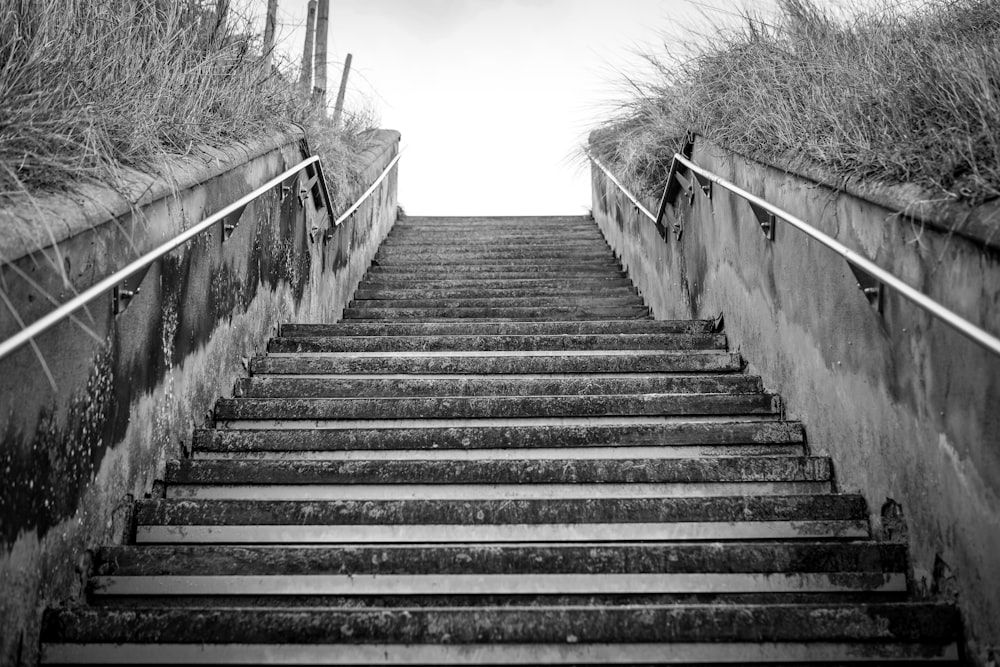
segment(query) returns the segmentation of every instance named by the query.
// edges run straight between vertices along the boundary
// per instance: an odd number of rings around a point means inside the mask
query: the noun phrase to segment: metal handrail
[[[680,164],[710,181],[739,196],[753,205],[786,222],[841,256],[849,263],[894,290],[901,296],[925,310],[956,330],[995,354],[1000,355],[1000,338],[970,322],[864,257],[790,213],[745,190],[712,172],[697,165],[683,155],[675,154],[673,158],[674,164]],[[600,167],[628,198],[638,206],[637,201],[594,156],[589,157]],[[640,206],[644,214],[658,224],[658,219]]]
[[[168,241],[146,253],[79,294],[64,304],[34,322],[0,344],[0,360],[98,297],[114,288],[120,283],[166,254],[218,223],[289,178],[312,164],[316,164],[318,180],[322,183],[327,210],[332,214],[333,208],[326,189],[320,158],[314,155],[300,162],[239,199]],[[339,225],[370,195],[399,159],[399,152],[376,181],[348,211],[336,221],[335,225]]]
[[[602,170],[602,171],[636,207],[640,211],[647,217],[651,219],[655,224],[658,218],[642,205],[620,182],[611,172],[608,168],[603,165],[595,156],[585,149],[585,152],[590,160]]]
[[[358,209],[361,205],[378,187],[401,157],[402,149],[400,149],[384,169],[380,175],[355,203],[332,224],[336,227],[340,225]]]

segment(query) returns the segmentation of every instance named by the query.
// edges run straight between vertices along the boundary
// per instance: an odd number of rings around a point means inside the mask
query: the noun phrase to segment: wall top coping
[[[956,199],[936,195],[913,183],[897,184],[851,176],[843,176],[807,158],[790,154],[771,159],[752,157],[710,141],[702,135],[696,135],[697,143],[718,152],[737,156],[749,162],[759,164],[812,181],[832,190],[845,193],[922,224],[939,233],[959,235],[982,247],[1000,250],[1000,199],[973,206]]]
[[[144,172],[131,168],[123,168],[117,186],[95,183],[80,183],[65,191],[48,193],[20,202],[8,208],[0,208],[0,261],[13,261],[42,248],[49,247],[90,229],[209,180],[270,152],[299,142],[306,136],[298,126],[287,126],[268,136],[219,148],[199,147],[197,154],[169,157],[160,162],[155,173]],[[399,133],[391,130],[374,130],[376,137],[373,145],[361,155],[364,165],[379,159],[388,146],[399,140]]]
[[[730,149],[721,149],[752,162],[756,162],[792,175],[808,179],[830,189],[843,192],[920,223],[940,233],[958,235],[984,247],[1000,250],[1000,199],[973,206],[954,198],[938,196],[913,183],[897,184],[851,176],[840,176],[823,166],[800,156],[786,155],[770,160],[749,157]]]

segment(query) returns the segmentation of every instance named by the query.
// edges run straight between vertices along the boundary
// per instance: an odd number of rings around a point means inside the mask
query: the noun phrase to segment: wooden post
[[[274,45],[274,38],[276,26],[276,17],[278,4],[278,0],[268,0],[267,10],[265,24],[263,50],[265,68],[265,73],[269,75],[271,72],[271,68]]]
[[[301,71],[300,85],[305,95],[310,93],[312,85],[312,70],[313,54],[317,7],[317,0],[309,0],[307,13],[306,32]]]
[[[333,125],[336,130],[339,126],[343,108],[348,78],[352,60],[352,54],[348,53],[345,62],[334,111],[333,120]]]
[[[316,23],[316,40],[314,66],[315,79],[314,90],[314,103],[326,114],[325,99],[327,80],[327,56],[329,13],[329,0],[318,0],[318,7]]]

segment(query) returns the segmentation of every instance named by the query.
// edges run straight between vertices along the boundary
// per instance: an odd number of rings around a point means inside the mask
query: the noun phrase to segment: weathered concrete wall
[[[162,475],[166,459],[178,457],[219,396],[229,396],[249,357],[261,351],[282,321],[336,321],[396,217],[395,168],[371,198],[341,226],[331,229],[329,216],[310,199],[300,202],[297,176],[246,207],[232,236],[223,242],[221,227],[209,231],[154,264],[142,280],[140,292],[119,316],[112,313],[110,295],[77,314],[82,326],[67,321],[37,339],[38,354],[27,346],[0,362],[0,533],[3,541],[0,570],[0,664],[34,664],[37,658],[37,627],[43,607],[77,597],[89,547],[123,540],[129,497],[142,497]],[[16,254],[16,243],[4,246],[8,262],[2,268],[2,291],[22,320],[32,321],[53,308],[44,291],[61,301],[233,201],[304,158],[300,137],[284,136],[264,145],[223,155],[224,162],[182,165],[184,190],[156,185],[162,195],[93,229],[82,223],[99,205],[84,211],[68,203],[43,202],[39,209],[57,215],[61,209],[77,222],[57,228],[52,237],[57,243],[41,251]],[[352,202],[379,175],[398,149],[399,133],[379,131],[368,154],[364,183],[348,198]],[[16,318],[0,303],[0,340],[18,331]],[[107,211],[122,208],[104,192]],[[52,266],[65,267],[66,283]],[[53,376],[51,385],[39,357]]]
[[[593,211],[599,225],[658,319],[724,316],[726,333],[767,387],[784,395],[789,416],[804,421],[812,451],[832,455],[840,490],[863,492],[871,507],[873,526],[885,538],[881,510],[889,497],[900,504],[908,528],[916,593],[957,598],[966,621],[971,657],[985,664],[990,651],[1000,646],[1000,359],[890,292],[882,316],[869,306],[845,260],[779,220],[774,242],[765,239],[748,204],[716,185],[711,200],[698,191],[692,205],[683,194],[665,217],[665,234],[641,215],[595,166],[593,173]],[[986,239],[942,232],[898,214],[899,209],[886,208],[791,173],[744,159],[703,142],[696,144],[693,161],[812,224],[983,328],[1000,333],[1000,251]],[[679,240],[673,232],[674,222],[683,230]]]

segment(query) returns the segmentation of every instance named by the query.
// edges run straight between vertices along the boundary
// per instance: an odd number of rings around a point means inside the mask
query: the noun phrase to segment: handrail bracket
[[[848,265],[856,279],[858,288],[860,289],[869,303],[879,314],[883,314],[884,302],[884,294],[885,288],[884,284],[871,274],[848,262]]]
[[[112,290],[112,311],[114,315],[120,315],[140,292],[140,286],[145,277],[151,265],[148,265],[126,277],[120,284],[115,286]]]
[[[770,241],[774,241],[775,236],[776,216],[768,210],[752,202],[747,201],[758,221],[761,230],[765,238]]]

